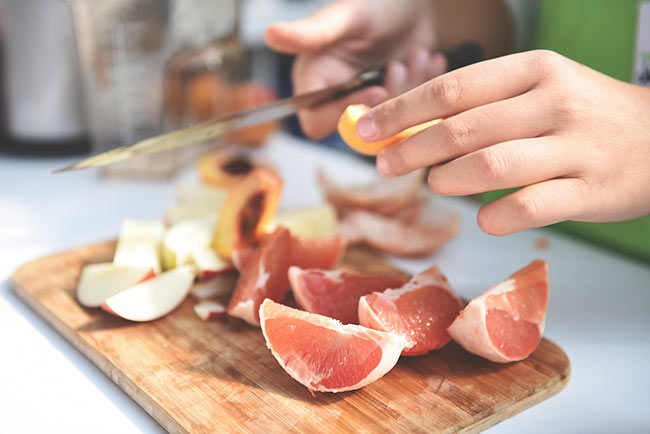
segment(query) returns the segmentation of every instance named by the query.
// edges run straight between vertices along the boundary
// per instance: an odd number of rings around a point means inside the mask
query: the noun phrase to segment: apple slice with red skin
[[[101,306],[105,311],[128,320],[139,322],[151,321],[165,316],[179,306],[189,293],[196,275],[195,266],[185,265],[170,270],[129,288],[107,299]]]
[[[234,271],[221,273],[206,280],[201,281],[201,280],[193,285],[190,292],[193,297],[200,299],[207,299],[209,298],[226,296],[231,294],[236,286],[239,275]]]
[[[212,300],[202,300],[193,307],[194,310],[198,317],[205,321],[226,317],[226,307],[222,304]]]
[[[77,298],[80,304],[86,307],[99,307],[110,297],[136,284],[156,275],[152,268],[134,266],[116,265],[112,263],[98,263],[86,265],[83,269],[80,276],[77,288]]]
[[[223,274],[232,274],[235,270],[234,265],[221,259],[210,246],[196,248],[192,252],[192,256],[194,264],[197,268],[198,278],[201,282],[210,280]]]

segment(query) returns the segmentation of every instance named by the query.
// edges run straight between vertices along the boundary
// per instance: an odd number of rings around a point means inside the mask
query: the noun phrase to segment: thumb
[[[268,46],[276,51],[288,54],[295,54],[319,51],[344,37],[353,27],[361,12],[357,6],[358,2],[350,2],[338,1],[305,18],[290,22],[281,22],[273,24],[266,29],[264,37]]]

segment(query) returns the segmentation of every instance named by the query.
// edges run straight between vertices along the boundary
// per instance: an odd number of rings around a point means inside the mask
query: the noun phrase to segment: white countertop
[[[10,276],[20,264],[48,254],[115,237],[124,218],[159,218],[175,197],[174,183],[193,176],[191,168],[169,182],[107,180],[90,171],[51,176],[50,170],[73,161],[69,159],[22,158],[0,155],[0,339],[4,348],[0,365],[0,433],[33,432],[159,432],[163,429],[105,375],[10,292]],[[460,295],[472,298],[538,256],[549,262],[551,292],[545,335],[563,348],[572,361],[572,376],[567,388],[558,395],[490,429],[494,433],[649,433],[650,425],[650,267],[549,231],[533,230],[500,239],[482,234],[474,223],[478,204],[461,198],[439,198],[440,202],[460,213],[463,225],[460,235],[436,255],[425,260],[398,262],[412,272],[438,262]],[[280,133],[273,138],[264,152],[279,166],[286,182],[283,204],[286,208],[317,203],[322,200],[314,182],[313,165],[321,164],[344,181],[372,174],[371,167],[343,154],[308,144]],[[551,241],[546,251],[537,250],[534,243],[542,235]]]

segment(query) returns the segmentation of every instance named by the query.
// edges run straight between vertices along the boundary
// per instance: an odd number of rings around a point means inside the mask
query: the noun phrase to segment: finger
[[[305,54],[298,57],[293,65],[292,74],[292,81],[294,85],[294,94],[300,94],[324,88],[350,79],[358,72],[355,68],[339,58],[332,56]],[[335,130],[338,119],[341,114],[349,104],[365,104],[371,107],[386,99],[388,95],[386,90],[380,87],[375,86],[358,91],[343,98],[308,110],[301,110],[298,115],[301,126],[306,136],[313,139],[319,139],[331,133]]]
[[[524,186],[575,173],[578,166],[578,157],[571,154],[570,150],[555,137],[540,137],[537,138],[517,140],[501,143],[487,147],[431,169],[429,173],[428,182],[433,191],[441,195],[465,195],[482,193],[488,191]]]
[[[443,54],[439,53],[434,53],[430,58],[427,67],[426,73],[423,82],[434,78],[446,72],[448,67],[448,62],[446,58]]]
[[[385,149],[377,157],[378,168],[386,176],[400,176],[419,168],[435,165],[497,143],[539,136],[551,130],[557,121],[551,113],[551,107],[541,98],[538,89],[526,94],[467,110]]]
[[[403,63],[396,61],[391,61],[387,64],[385,76],[385,86],[389,95],[393,96],[405,92],[411,88],[409,81],[409,73],[407,68]]]
[[[411,126],[440,117],[446,118],[469,109],[519,95],[531,89],[540,79],[542,71],[538,58],[523,52],[478,63],[441,75],[406,93],[391,99],[377,106],[364,115],[357,124],[357,132],[364,141],[375,141],[385,139]]]
[[[558,178],[525,187],[482,207],[479,211],[477,218],[479,227],[487,234],[501,236],[506,235],[529,228],[545,226],[566,220],[575,219],[584,214],[589,206],[585,182],[577,178]]]
[[[409,81],[412,85],[414,87],[422,83],[428,79],[427,72],[431,55],[424,47],[419,46],[411,50],[408,56],[407,61],[409,76]]]
[[[308,17],[290,22],[275,23],[267,28],[264,35],[265,41],[269,47],[276,51],[289,54],[294,54],[319,51],[344,37],[349,31],[353,31],[358,25],[354,24],[359,22],[362,11],[345,2],[334,2]]]

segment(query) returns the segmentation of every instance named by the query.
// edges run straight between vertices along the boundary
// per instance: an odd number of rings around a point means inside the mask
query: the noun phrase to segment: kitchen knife
[[[230,131],[247,127],[282,118],[295,113],[299,110],[316,106],[340,98],[363,88],[374,85],[383,85],[385,68],[381,67],[364,71],[349,81],[322,89],[269,103],[234,113],[224,115],[202,123],[153,137],[145,139],[134,144],[122,146],[93,156],[68,166],[52,171],[57,173],[107,165],[126,160],[137,156],[155,153],[180,147],[189,144],[220,136]],[[448,63],[448,71],[476,61],[480,58],[480,47],[474,43],[468,43],[442,53],[446,56]]]

